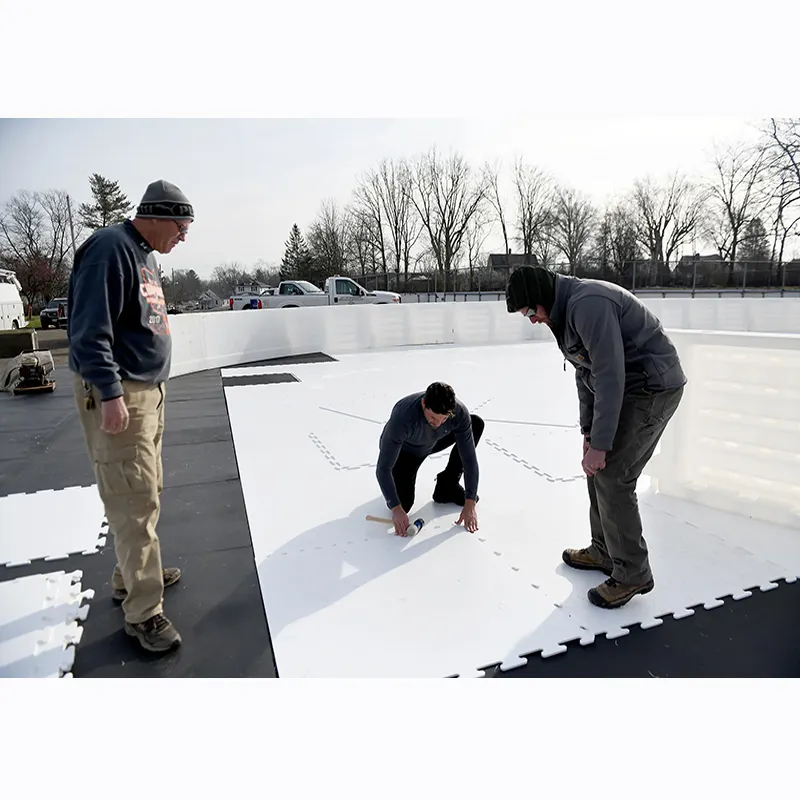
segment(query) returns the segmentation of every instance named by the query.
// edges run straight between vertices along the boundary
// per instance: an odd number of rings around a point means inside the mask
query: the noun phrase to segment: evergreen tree
[[[134,207],[128,200],[126,195],[122,192],[117,181],[113,181],[95,173],[89,179],[90,187],[94,202],[90,204],[82,203],[79,208],[79,214],[82,222],[89,229],[94,230],[121,222]]]
[[[743,262],[754,262],[769,261],[771,253],[769,241],[766,229],[761,219],[756,217],[747,224],[737,256],[737,260]]]
[[[280,281],[304,277],[309,269],[311,260],[310,252],[296,222],[291,229],[290,235],[285,247],[285,252],[280,267]]]

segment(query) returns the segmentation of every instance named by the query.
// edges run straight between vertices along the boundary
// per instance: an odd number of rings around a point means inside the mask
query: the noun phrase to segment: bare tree
[[[765,138],[766,173],[768,177],[768,192],[773,221],[772,227],[773,233],[772,262],[779,267],[782,263],[787,240],[797,231],[800,223],[800,120],[771,118],[763,131]]]
[[[323,201],[317,217],[308,229],[308,243],[314,265],[314,273],[320,283],[330,276],[346,274],[347,266],[348,241],[350,224],[348,216],[340,212],[334,200]]]
[[[554,251],[553,243],[554,201],[554,186],[551,178],[539,169],[525,164],[521,159],[517,159],[514,166],[514,183],[518,200],[517,223],[517,240],[524,254],[534,256],[540,265],[546,266],[551,262]]]
[[[800,196],[800,119],[787,119],[777,120],[771,117],[769,135],[777,148],[780,152],[782,169],[793,182],[796,193]]]
[[[497,162],[492,165],[487,164],[485,168],[485,178],[487,189],[487,198],[489,203],[494,211],[494,220],[500,223],[505,248],[504,253],[508,256],[511,252],[509,244],[509,238],[506,221],[504,213],[499,183],[500,183],[501,163]],[[490,221],[487,217],[483,219],[484,226]]]
[[[411,199],[418,213],[439,270],[443,273],[445,292],[450,282],[451,271],[463,246],[470,221],[485,202],[487,191],[485,175],[474,176],[468,163],[458,152],[448,157],[441,157],[433,149],[418,159],[412,170],[412,188]]]
[[[359,269],[362,283],[366,282],[367,267],[374,265],[374,236],[371,230],[371,219],[364,213],[363,209],[348,205],[346,212],[350,221],[350,235],[348,239],[348,262]]]
[[[280,280],[280,265],[272,264],[262,259],[258,259],[253,265],[252,274],[253,279],[261,283],[268,285],[277,285]]]
[[[238,262],[226,262],[215,267],[213,271],[209,286],[219,297],[228,297],[233,294],[234,288],[238,285],[250,283],[254,277]]]
[[[482,206],[473,216],[468,224],[466,236],[467,242],[467,263],[469,279],[469,291],[474,291],[476,286],[475,277],[476,268],[480,273],[481,265],[480,260],[484,244],[491,232],[492,223],[497,219],[486,206]]]
[[[396,290],[400,285],[401,269],[404,275],[404,285],[407,284],[411,250],[419,236],[420,231],[419,220],[412,204],[411,172],[407,163],[402,159],[398,163],[384,158],[377,171],[378,185],[378,192],[387,231],[386,244],[396,275]]]
[[[556,193],[552,231],[552,242],[567,260],[572,274],[581,265],[586,251],[594,234],[597,222],[597,212],[590,200],[572,189],[561,189]]]
[[[749,221],[760,214],[766,203],[763,191],[763,186],[766,175],[767,157],[764,148],[738,145],[721,153],[717,151],[714,156],[715,179],[708,186],[712,205],[708,233],[714,242],[723,260],[728,262],[729,275],[728,282],[733,285],[733,273],[739,245],[744,230]]]
[[[381,182],[378,173],[371,169],[361,177],[354,192],[353,207],[357,217],[360,235],[368,237],[370,258],[372,264],[373,272],[381,271],[384,276],[384,288],[388,288],[387,265],[387,247],[385,233],[384,205],[382,201]]]
[[[410,203],[401,227],[402,257],[404,280],[404,289],[407,290],[408,278],[412,256],[412,251],[420,237],[423,230],[420,219],[413,206],[410,202],[412,193],[411,174],[407,171],[404,175],[403,190]]]
[[[645,251],[654,271],[664,269],[683,244],[693,237],[702,221],[704,206],[707,195],[684,177],[675,172],[664,185],[659,185],[649,178],[635,183],[631,198],[632,209],[637,239]]]
[[[11,198],[0,213],[0,249],[3,253],[5,263],[13,265],[26,296],[31,303],[40,300],[45,302],[65,292],[72,263],[72,241],[69,222],[67,193],[59,190],[42,192],[21,191]]]
[[[610,250],[613,269],[621,276],[633,271],[633,265],[639,257],[639,245],[637,237],[636,222],[634,214],[626,204],[620,203],[611,209],[609,215]]]

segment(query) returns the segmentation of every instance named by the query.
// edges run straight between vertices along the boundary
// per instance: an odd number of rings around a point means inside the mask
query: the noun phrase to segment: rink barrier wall
[[[662,321],[679,350],[689,381],[683,401],[647,471],[655,487],[663,493],[772,522],[800,527],[800,298],[646,298],[642,299]],[[199,371],[312,352],[336,354],[426,345],[496,345],[553,340],[549,330],[507,312],[504,301],[473,303],[410,304],[211,312],[170,316],[174,355],[171,378]]]
[[[668,330],[681,356],[688,381],[682,403],[661,441],[660,450],[645,470],[654,489],[672,496],[773,523],[800,528],[800,335]]]

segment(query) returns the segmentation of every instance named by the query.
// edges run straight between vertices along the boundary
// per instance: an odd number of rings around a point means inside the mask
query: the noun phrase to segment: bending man
[[[508,312],[524,314],[534,323],[548,324],[565,359],[575,367],[580,411],[580,425],[584,438],[582,467],[587,477],[590,506],[591,546],[565,550],[562,557],[567,565],[580,569],[597,569],[611,577],[588,592],[589,601],[603,608],[615,608],[626,604],[632,597],[652,591],[654,583],[636,497],[636,483],[681,400],[686,380],[676,349],[651,311],[634,295],[616,284],[561,275],[540,267],[521,267],[510,276],[506,294]]]
[[[396,533],[405,537],[409,522],[407,514],[414,502],[417,471],[426,457],[452,446],[452,450],[445,470],[437,475],[433,499],[436,503],[452,503],[464,507],[457,523],[463,523],[468,531],[475,532],[478,528],[476,508],[479,470],[475,447],[484,429],[484,421],[476,415],[472,415],[447,383],[435,382],[424,391],[406,396],[396,403],[380,437],[380,450],[376,473],[377,479],[387,505],[391,510]],[[465,489],[458,481],[465,474]]]

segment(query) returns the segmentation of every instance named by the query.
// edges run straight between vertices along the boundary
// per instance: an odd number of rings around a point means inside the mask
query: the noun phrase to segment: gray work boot
[[[131,636],[137,638],[143,648],[152,652],[167,652],[181,643],[181,636],[170,621],[162,614],[158,614],[141,623],[130,623],[126,622],[124,628],[126,633]]]
[[[613,562],[609,559],[604,561],[600,556],[594,546],[589,547],[580,549],[567,549],[563,551],[562,556],[564,563],[573,568],[584,570],[598,570],[611,577],[613,570]]]
[[[165,588],[174,584],[181,578],[181,569],[174,567],[169,567],[162,570],[163,584]],[[126,588],[114,588],[112,592],[112,601],[118,604],[122,603],[126,598],[128,594]]]
[[[589,590],[587,595],[590,602],[599,607],[609,609],[618,608],[628,603],[634,596],[647,594],[654,589],[653,577],[646,581],[629,584],[621,583],[612,578],[610,578],[603,583]]]

